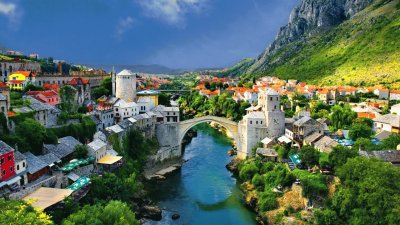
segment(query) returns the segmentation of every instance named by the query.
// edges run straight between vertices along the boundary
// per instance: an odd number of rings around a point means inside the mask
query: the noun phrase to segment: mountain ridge
[[[235,75],[242,75],[241,79],[249,81],[254,77],[266,75],[274,75],[284,79],[296,79],[312,83],[330,85],[334,84],[368,85],[372,86],[379,85],[394,88],[400,88],[400,44],[397,40],[400,36],[400,0],[377,0],[373,1],[365,0],[356,1],[332,0],[325,1],[332,3],[327,5],[341,4],[339,14],[344,16],[340,23],[319,18],[336,18],[337,14],[326,17],[317,12],[321,5],[322,0],[303,0],[302,4],[294,9],[288,24],[294,24],[295,13],[300,10],[297,8],[303,9],[302,14],[316,15],[308,23],[313,24],[314,29],[309,28],[301,30],[302,35],[295,35],[278,36],[283,33],[288,34],[288,31],[283,31],[288,25],[281,29],[275,41],[257,58],[245,67],[232,67],[224,74]],[[301,6],[306,3],[313,6],[307,9],[315,13],[305,11]],[[328,25],[317,27],[320,23]],[[299,34],[295,29],[292,33]],[[346,7],[347,3],[352,7]]]

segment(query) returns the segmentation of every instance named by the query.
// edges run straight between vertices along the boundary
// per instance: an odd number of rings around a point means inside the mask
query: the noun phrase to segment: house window
[[[3,156],[1,159],[1,164],[4,164],[5,160]]]
[[[13,167],[11,165],[10,170],[10,172],[13,172]]]
[[[258,124],[258,121],[256,121],[256,124]]]
[[[270,97],[270,100],[273,101],[273,99],[274,98]]]
[[[252,124],[252,121],[250,121],[250,124]]]
[[[3,170],[2,173],[3,176],[7,175],[6,174],[6,170]]]
[[[12,155],[8,155],[8,161],[11,161],[12,159]]]
[[[19,164],[18,166],[17,164],[17,170],[21,169],[20,168]]]
[[[260,120],[260,124],[263,124],[262,120],[261,122]]]

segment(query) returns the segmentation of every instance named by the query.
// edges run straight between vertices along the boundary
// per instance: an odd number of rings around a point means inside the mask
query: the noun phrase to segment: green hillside
[[[292,43],[282,48],[275,54],[269,57],[268,64],[268,70],[257,74],[247,74],[243,78],[248,79],[254,76],[271,75],[275,75],[284,79],[293,78],[312,83],[319,84],[327,84],[382,85],[394,88],[400,88],[400,0],[384,1],[378,1],[359,13],[349,20],[326,32],[313,36],[302,41]]]

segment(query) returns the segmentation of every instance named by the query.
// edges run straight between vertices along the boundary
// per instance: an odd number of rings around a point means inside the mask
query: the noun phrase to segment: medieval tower
[[[268,89],[265,91],[260,91],[258,98],[258,105],[255,107],[251,107],[247,109],[247,113],[239,123],[239,132],[240,146],[238,146],[238,157],[241,158],[252,156],[252,148],[256,147],[258,143],[265,138],[275,139],[279,137],[284,134],[285,125],[285,121],[284,112],[280,108],[280,98],[278,93],[272,89]]]
[[[126,102],[132,102],[136,101],[136,74],[133,73],[129,70],[123,70],[115,76],[115,96],[125,101]]]

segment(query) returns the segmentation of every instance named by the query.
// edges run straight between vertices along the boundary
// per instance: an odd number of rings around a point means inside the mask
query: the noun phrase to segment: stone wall
[[[57,177],[55,176],[53,176],[49,178],[35,184],[27,187],[24,189],[18,192],[10,194],[9,197],[11,199],[20,199],[32,193],[41,187],[49,187],[53,186],[56,182],[57,181]]]

